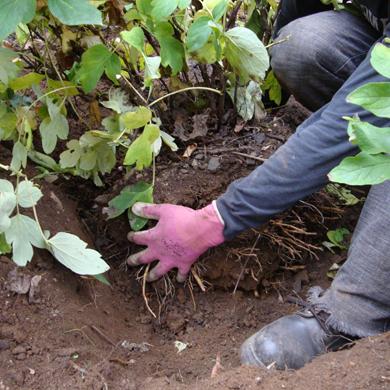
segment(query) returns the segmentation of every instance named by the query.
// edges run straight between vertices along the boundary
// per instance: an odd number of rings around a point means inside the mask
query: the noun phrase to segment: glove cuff
[[[213,200],[212,203],[211,203],[218,218],[220,222],[224,227],[225,225],[225,223],[218,209],[216,200]]]

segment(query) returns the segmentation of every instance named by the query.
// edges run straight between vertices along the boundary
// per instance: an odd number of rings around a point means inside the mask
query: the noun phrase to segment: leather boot
[[[315,357],[331,350],[336,350],[340,349],[352,340],[344,335],[337,334],[330,329],[325,324],[325,319],[329,316],[325,313],[317,314],[310,310],[306,310],[292,315],[285,316],[273,322],[266,326],[246,340],[241,347],[240,356],[242,364],[264,367],[274,367],[278,369],[299,369],[309,362]]]

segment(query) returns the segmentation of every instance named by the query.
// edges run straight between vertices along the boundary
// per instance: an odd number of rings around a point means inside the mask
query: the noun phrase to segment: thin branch
[[[153,311],[150,307],[149,304],[146,294],[146,282],[147,276],[149,272],[150,264],[148,264],[145,270],[143,277],[142,292],[145,303],[146,306],[148,310],[152,315],[155,318],[157,318],[156,314]]]
[[[159,98],[155,100],[148,105],[149,108],[153,106],[163,100],[171,96],[184,92],[195,90],[201,90],[213,92],[217,94],[222,95],[222,92],[218,90],[212,88],[204,87],[190,87],[182,89],[170,93]]]
[[[236,5],[231,14],[227,23],[226,28],[229,29],[233,28],[236,22],[239,10],[243,2],[242,0],[239,0]]]

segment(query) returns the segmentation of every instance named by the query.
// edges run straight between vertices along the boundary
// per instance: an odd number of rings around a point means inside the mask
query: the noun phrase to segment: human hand
[[[224,225],[222,220],[213,204],[199,210],[194,210],[190,208],[168,204],[155,205],[138,202],[132,208],[133,213],[141,217],[158,220],[157,225],[150,230],[139,232],[132,232],[128,233],[128,239],[137,244],[147,246],[147,249],[130,256],[126,262],[131,266],[135,266],[143,264],[148,264],[159,259],[159,263],[148,273],[147,282],[155,281],[174,268],[178,268],[177,281],[184,282],[193,264],[201,254],[211,247],[221,244],[224,240],[223,231]]]

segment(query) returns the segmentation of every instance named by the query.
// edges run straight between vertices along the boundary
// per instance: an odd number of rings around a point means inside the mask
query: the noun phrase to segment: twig
[[[249,158],[257,161],[264,162],[268,160],[260,157],[253,156],[245,153],[237,152],[231,152],[232,154],[237,155],[243,157]]]
[[[131,89],[146,106],[148,103],[147,101],[138,91],[128,79],[124,77],[121,77]]]
[[[285,42],[289,40],[291,36],[292,35],[288,35],[288,36],[278,41],[272,42],[272,43],[267,45],[266,47],[265,45],[266,49],[268,49],[274,46]]]
[[[147,276],[149,272],[150,264],[148,264],[146,268],[144,273],[143,278],[142,292],[145,303],[146,306],[148,310],[152,315],[155,318],[157,318],[156,314],[153,311],[150,307],[149,304],[148,300],[146,296],[146,282]]]
[[[69,330],[64,332],[64,334],[75,332],[79,332],[80,333],[94,346],[96,345],[92,339],[88,336],[86,332],[83,331],[83,330],[86,326],[81,327],[83,328],[77,329],[79,328],[71,329]]]
[[[223,370],[223,365],[222,367],[220,354],[218,351],[216,358],[216,362],[212,370],[211,374],[211,378],[215,378],[219,373],[219,371]]]
[[[276,135],[265,133],[264,133],[266,137],[277,140],[283,143],[286,141],[284,138]]]
[[[116,344],[107,336],[98,328],[94,325],[90,325],[90,328],[96,332],[99,335],[107,342],[111,345],[115,347],[116,347]]]
[[[194,309],[195,312],[197,309],[197,307],[193,291],[193,287],[191,281],[190,283],[189,281],[188,286],[190,293]]]
[[[204,87],[187,87],[189,88],[184,88],[170,93],[159,98],[155,100],[148,105],[149,108],[153,106],[163,100],[169,97],[179,93],[195,90],[201,90],[213,92],[218,94],[220,95],[223,93],[220,91],[212,88]]]
[[[248,256],[247,254],[247,259],[246,259],[239,276],[237,280],[233,291],[233,295],[235,295],[236,292],[240,281],[245,271],[246,267],[253,252],[261,236],[261,233],[259,233],[253,245],[249,254]]]
[[[240,8],[243,2],[242,0],[239,0],[236,5],[231,14],[227,23],[226,28],[229,29],[233,28],[235,24],[238,14]]]
[[[203,283],[203,282],[195,270],[192,267],[191,272],[192,274],[195,279],[195,280],[202,291],[202,292],[206,292],[206,288]]]

